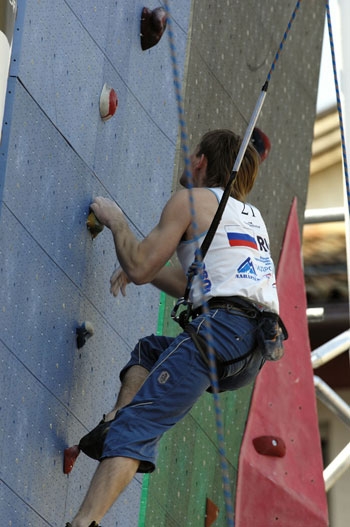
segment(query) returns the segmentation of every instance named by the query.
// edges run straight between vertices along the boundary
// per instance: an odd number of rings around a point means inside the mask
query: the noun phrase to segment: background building
[[[305,281],[308,303],[310,309],[309,324],[310,343],[312,351],[349,329],[349,300],[346,243],[346,228],[344,218],[344,178],[342,164],[342,155],[338,113],[336,107],[331,107],[318,114],[316,118],[306,213],[306,221],[303,232],[303,246]],[[325,467],[329,464],[349,442],[349,431],[345,424],[320,401],[318,407],[320,431],[323,445]],[[327,364],[314,371],[319,376],[349,404],[350,400],[350,380],[349,353],[345,352]],[[350,506],[348,498],[350,485],[350,473],[348,469],[328,493],[330,525],[334,527],[346,527],[350,514]]]

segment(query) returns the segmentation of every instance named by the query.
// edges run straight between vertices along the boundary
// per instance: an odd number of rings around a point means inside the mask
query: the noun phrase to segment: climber
[[[151,472],[155,469],[157,444],[162,435],[187,414],[203,392],[212,389],[205,345],[209,323],[213,335],[220,391],[234,390],[253,382],[266,360],[271,360],[265,354],[266,349],[262,343],[266,339],[271,343],[280,342],[281,330],[277,322],[279,309],[273,261],[270,254],[268,232],[258,209],[245,201],[257,177],[260,160],[256,149],[249,143],[234,183],[220,223],[198,275],[194,277],[190,297],[192,309],[190,319],[182,332],[176,338],[152,335],[141,339],[133,350],[129,361],[120,372],[121,388],[115,405],[94,430],[81,439],[80,447],[84,452],[100,461],[84,500],[72,523],[67,523],[67,527],[96,527],[106,513],[137,472]],[[150,283],[175,298],[182,297],[187,283],[186,273],[193,261],[197,241],[193,226],[187,179],[185,171],[179,181],[185,188],[175,192],[163,209],[159,223],[142,242],[136,239],[118,205],[108,198],[96,197],[90,207],[98,220],[111,231],[120,267],[111,276],[111,292],[114,296],[126,294],[126,287],[131,282],[138,285]],[[190,158],[193,186],[192,192],[195,217],[201,240],[208,230],[229,177],[240,146],[240,137],[228,130],[215,130],[204,134]],[[180,264],[179,268],[165,265],[176,251]],[[273,324],[262,325],[262,313],[268,314],[267,319]],[[208,306],[208,311],[203,310],[204,301]]]

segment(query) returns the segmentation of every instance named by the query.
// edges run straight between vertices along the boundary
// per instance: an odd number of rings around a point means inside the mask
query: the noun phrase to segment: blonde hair
[[[226,129],[212,130],[203,135],[198,146],[198,156],[204,154],[207,159],[206,181],[207,187],[221,187],[225,188],[229,180],[241,143],[241,139],[238,135],[231,131]],[[258,153],[250,143],[247,148],[237,175],[231,189],[231,196],[241,201],[245,201],[246,197],[253,188],[258,171],[260,160]]]

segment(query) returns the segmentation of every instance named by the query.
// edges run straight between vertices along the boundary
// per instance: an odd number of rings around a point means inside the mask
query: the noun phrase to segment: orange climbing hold
[[[86,224],[89,231],[93,239],[102,231],[104,227],[98,220],[93,212],[91,211],[88,216]]]
[[[205,527],[211,527],[219,516],[219,509],[215,503],[207,497],[206,502],[206,510],[205,523]]]

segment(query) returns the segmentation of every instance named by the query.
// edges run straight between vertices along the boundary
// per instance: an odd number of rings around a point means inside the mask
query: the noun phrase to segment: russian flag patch
[[[245,233],[228,231],[226,232],[229,243],[229,245],[233,247],[236,246],[247,247],[252,248],[256,250],[258,250],[257,242],[256,241],[255,237]]]

